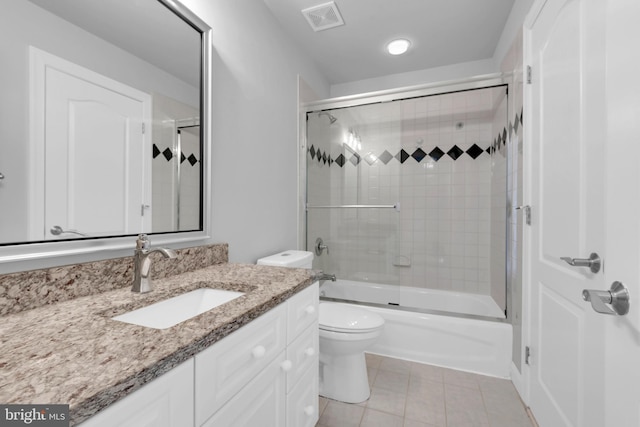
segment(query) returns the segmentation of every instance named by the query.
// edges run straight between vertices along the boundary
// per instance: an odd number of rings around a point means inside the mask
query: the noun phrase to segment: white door
[[[610,45],[605,41],[617,23],[608,17],[610,12],[626,1],[550,0],[537,2],[532,11],[527,35],[532,82],[528,87],[530,118],[529,130],[531,203],[533,214],[530,236],[530,312],[529,405],[541,427],[574,426],[638,426],[638,385],[632,386],[637,393],[631,398],[624,391],[628,384],[613,381],[612,374],[618,371],[614,354],[623,349],[638,360],[640,355],[637,331],[634,339],[612,343],[610,329],[617,330],[639,315],[633,311],[626,317],[598,314],[582,298],[582,289],[607,291],[617,274],[613,266],[619,262],[635,266],[635,275],[630,281],[638,281],[638,232],[624,245],[627,255],[612,249],[612,226],[626,227],[623,216],[612,207],[619,204],[638,210],[638,182],[633,183],[635,199],[629,201],[628,193],[619,191],[620,176],[629,173],[616,158],[616,141],[610,133],[618,124],[612,117],[612,111],[617,110],[619,99],[611,97],[607,90],[613,80],[609,62]],[[560,258],[586,259],[594,252],[602,257],[605,268],[595,273],[586,267],[572,266]],[[635,402],[635,406],[621,407],[615,404],[613,396]],[[626,49],[630,49],[631,37],[620,38]],[[617,411],[621,423],[611,423],[611,415]],[[637,230],[639,221],[635,218],[633,225]],[[638,369],[627,365],[631,372]]]
[[[73,230],[92,236],[133,234],[150,230],[151,215],[142,207],[151,203],[146,186],[150,185],[150,155],[143,125],[149,114],[150,97],[146,94],[54,56],[33,49],[36,96],[34,101],[36,111],[42,111],[42,119],[34,122],[42,124],[42,131],[38,130],[33,134],[42,135],[36,150],[44,152],[42,160],[42,178],[35,187],[36,200],[42,199],[44,218],[32,220],[33,238],[57,239],[78,236],[72,233],[51,233],[56,226],[64,230]]]

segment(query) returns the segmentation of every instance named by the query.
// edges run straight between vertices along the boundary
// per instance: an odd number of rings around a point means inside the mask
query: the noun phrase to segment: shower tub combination
[[[506,322],[504,314],[489,296],[455,292],[344,280],[339,279],[334,282],[321,282],[320,293],[321,299],[364,307],[384,317],[385,324],[381,337],[367,352],[376,354],[503,378],[509,378],[512,346],[512,326]]]

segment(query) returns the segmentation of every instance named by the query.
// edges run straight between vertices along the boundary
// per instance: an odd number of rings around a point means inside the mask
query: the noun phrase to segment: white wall
[[[329,84],[307,57],[283,31],[263,2],[254,0],[183,0],[185,4],[213,28],[214,62],[212,89],[213,94],[212,141],[212,207],[213,240],[230,244],[230,261],[235,262],[255,262],[258,257],[297,247],[298,133],[297,124],[298,94],[298,74],[321,97],[329,97]]]

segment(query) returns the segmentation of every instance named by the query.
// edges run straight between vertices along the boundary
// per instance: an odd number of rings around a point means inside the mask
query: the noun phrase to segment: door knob
[[[628,290],[621,282],[615,281],[611,286],[610,291],[587,290],[586,288],[582,293],[583,300],[591,302],[592,308],[598,313],[614,315],[626,315],[629,310],[629,294]]]
[[[592,273],[596,273],[600,270],[602,265],[602,261],[600,257],[599,257],[597,253],[591,253],[589,258],[585,259],[565,257],[561,257],[561,259],[569,264],[569,265],[577,267],[589,267]]]

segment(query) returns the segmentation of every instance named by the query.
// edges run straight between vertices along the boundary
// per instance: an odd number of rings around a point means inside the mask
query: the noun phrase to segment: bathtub
[[[334,282],[324,281],[320,287],[320,299],[347,300],[346,305],[364,306],[385,318],[385,327],[379,340],[367,352],[486,375],[504,378],[509,378],[512,347],[512,326],[506,322],[504,314],[491,298],[487,296],[444,291],[343,280]]]

